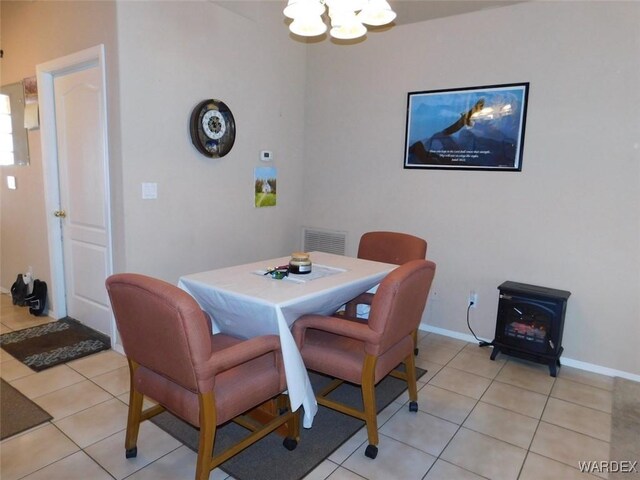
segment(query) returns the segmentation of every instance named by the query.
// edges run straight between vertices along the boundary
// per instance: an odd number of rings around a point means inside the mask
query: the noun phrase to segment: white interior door
[[[53,75],[59,190],[59,209],[54,213],[61,221],[66,314],[99,331],[111,336],[111,316],[109,302],[104,283],[110,271],[110,250],[109,213],[107,197],[108,162],[106,143],[105,104],[102,72],[97,63],[90,63],[77,70],[65,71]]]

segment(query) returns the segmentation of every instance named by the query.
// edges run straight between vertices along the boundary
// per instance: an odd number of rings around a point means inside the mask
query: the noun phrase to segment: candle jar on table
[[[308,253],[300,252],[295,252],[291,255],[291,259],[289,263],[289,269],[290,273],[297,274],[307,274],[311,272],[312,268],[312,263],[310,257]]]

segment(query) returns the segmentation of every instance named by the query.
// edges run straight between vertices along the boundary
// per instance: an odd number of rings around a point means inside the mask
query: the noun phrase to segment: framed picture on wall
[[[437,169],[521,171],[529,83],[511,84],[415,92],[408,92],[404,164],[406,169]]]
[[[256,208],[276,206],[277,202],[277,169],[273,167],[256,167],[254,170],[254,204]]]

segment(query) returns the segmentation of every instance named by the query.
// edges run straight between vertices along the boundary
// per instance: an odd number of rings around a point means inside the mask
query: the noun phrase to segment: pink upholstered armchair
[[[357,258],[400,265],[412,260],[426,259],[427,243],[424,239],[405,233],[382,231],[373,231],[362,234],[359,244]],[[345,305],[345,316],[356,318],[357,314],[357,305],[371,305],[374,293],[363,293]],[[417,327],[414,333],[414,355],[418,354]]]
[[[217,426],[233,419],[248,428],[248,423],[240,420],[240,415],[267,401],[280,395],[286,388],[279,338],[275,336],[263,336],[245,340],[222,334],[212,334],[210,320],[191,296],[177,287],[160,280],[137,274],[117,274],[108,278],[106,284],[124,349],[128,359],[131,380],[129,409],[125,443],[126,458],[137,456],[137,440],[140,422],[166,410],[200,429],[199,446],[196,469],[196,480],[208,479],[211,470],[253,443],[284,424],[288,424],[288,435],[283,444],[290,450],[296,447],[299,436],[299,412],[292,413],[290,408],[260,429],[250,427],[255,431],[239,443],[213,457],[213,448]],[[142,407],[145,395],[159,404],[144,411]]]
[[[411,411],[417,411],[417,391],[412,336],[420,321],[435,273],[435,263],[425,260],[414,260],[400,266],[385,277],[373,298],[368,323],[341,317],[331,317],[316,315],[304,315],[293,324],[293,334],[307,368],[334,377],[334,381],[324,391],[316,393],[319,404],[366,421],[369,444],[365,452],[367,457],[376,458],[378,439],[375,397],[375,385],[390,373],[407,381]],[[344,381],[361,386],[365,411],[360,411],[325,397]],[[404,363],[405,373],[394,370],[400,363]]]

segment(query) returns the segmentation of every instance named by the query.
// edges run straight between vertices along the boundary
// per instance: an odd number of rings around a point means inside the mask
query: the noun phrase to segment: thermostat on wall
[[[263,150],[261,151],[260,152],[260,160],[263,161],[268,162],[273,160],[273,151]]]

